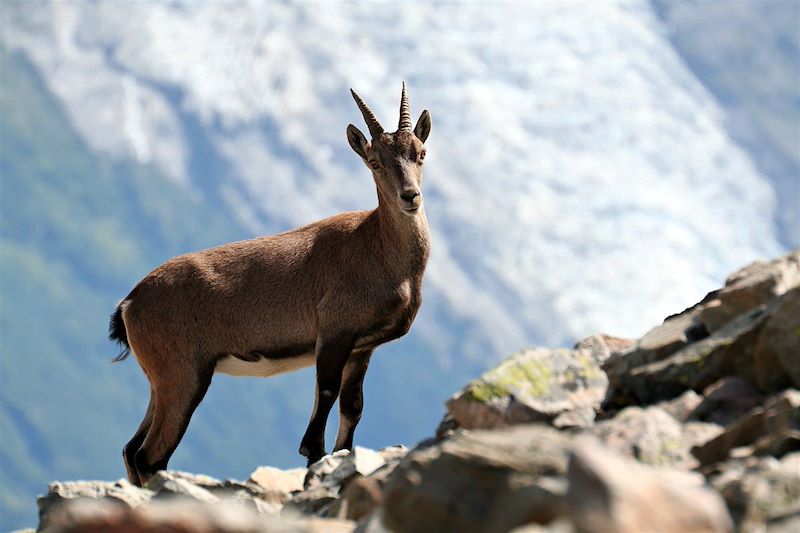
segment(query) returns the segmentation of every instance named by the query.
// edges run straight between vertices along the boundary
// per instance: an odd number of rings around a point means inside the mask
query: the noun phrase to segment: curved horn
[[[374,114],[355,91],[351,88],[351,93],[361,112],[368,127],[369,132],[373,138],[379,137],[384,131],[383,127],[379,123]]]
[[[412,131],[412,124],[410,111],[408,101],[405,82],[402,83],[402,92],[400,110],[400,117],[398,127],[398,131]]]

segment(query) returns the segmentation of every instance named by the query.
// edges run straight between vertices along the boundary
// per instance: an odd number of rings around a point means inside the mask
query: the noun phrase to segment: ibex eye
[[[369,166],[373,169],[377,169],[380,167],[380,163],[376,160],[373,160],[369,162]]]
[[[422,163],[426,155],[426,151],[424,150],[420,152],[417,159],[419,163]]]

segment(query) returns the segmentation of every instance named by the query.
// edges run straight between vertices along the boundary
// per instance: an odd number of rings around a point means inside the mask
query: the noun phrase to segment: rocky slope
[[[178,472],[160,472],[142,490],[124,482],[54,482],[39,499],[40,529],[51,531],[269,531],[520,531],[798,531],[800,517],[800,250],[775,260],[751,264],[728,277],[724,286],[635,340],[596,335],[580,341],[573,349],[530,349],[519,352],[464,387],[447,402],[447,413],[434,436],[410,449],[399,446],[376,451],[361,448],[328,456],[308,469],[285,470],[259,467],[247,481],[220,480]]]

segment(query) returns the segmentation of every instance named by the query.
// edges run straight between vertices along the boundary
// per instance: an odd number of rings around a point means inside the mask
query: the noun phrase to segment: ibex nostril
[[[401,193],[401,198],[406,201],[409,202],[413,202],[417,196],[421,196],[419,191],[414,191],[412,192],[405,192]]]

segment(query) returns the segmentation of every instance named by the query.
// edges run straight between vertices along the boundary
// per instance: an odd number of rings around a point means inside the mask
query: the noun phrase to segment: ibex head
[[[371,143],[352,123],[347,127],[347,135],[349,144],[371,170],[380,194],[387,201],[394,200],[403,212],[409,215],[414,215],[422,205],[422,197],[421,188],[423,165],[426,153],[424,143],[428,136],[431,128],[431,119],[428,111],[424,109],[413,131],[405,84],[403,82],[398,130],[393,133],[386,133],[373,113],[359,96],[350,90],[365,120],[371,135]]]

